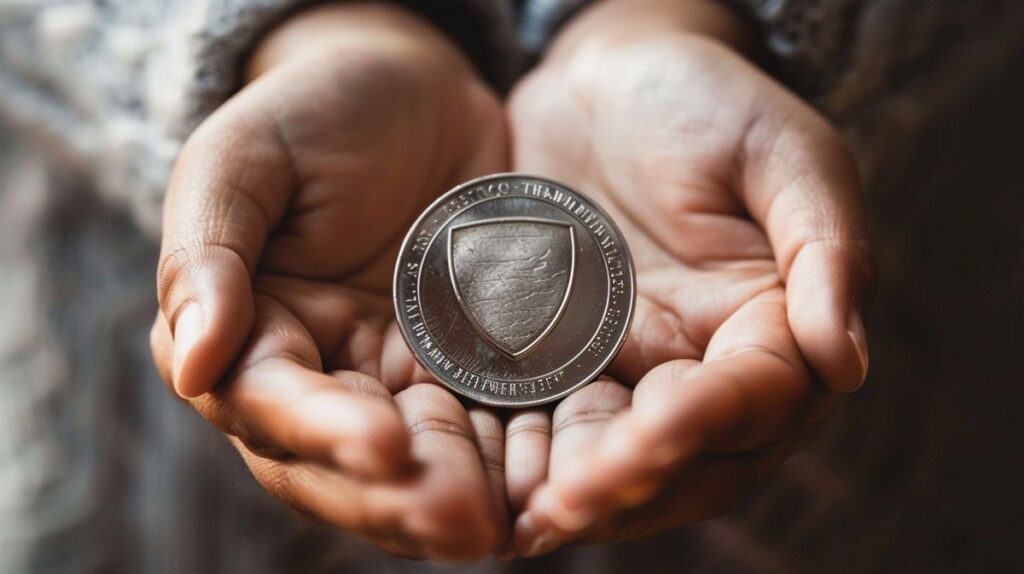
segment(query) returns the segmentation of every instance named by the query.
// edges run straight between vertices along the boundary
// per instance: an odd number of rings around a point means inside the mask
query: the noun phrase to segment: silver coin
[[[419,363],[452,390],[484,404],[507,407],[524,407],[553,401],[592,381],[607,367],[621,347],[630,326],[635,300],[635,275],[629,249],[611,218],[583,194],[552,180],[520,174],[500,174],[480,178],[454,188],[431,204],[413,225],[403,243],[396,266],[393,291],[396,313],[402,334]]]

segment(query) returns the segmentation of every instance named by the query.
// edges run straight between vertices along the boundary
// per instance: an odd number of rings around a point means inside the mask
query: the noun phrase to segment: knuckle
[[[419,418],[409,427],[409,431],[410,435],[415,436],[432,433],[439,433],[472,441],[474,438],[470,431],[464,426],[444,417],[427,415]]]

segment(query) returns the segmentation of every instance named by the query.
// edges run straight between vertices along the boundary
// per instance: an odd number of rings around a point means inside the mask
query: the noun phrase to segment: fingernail
[[[867,375],[869,364],[865,327],[860,312],[856,310],[851,310],[848,320],[847,332],[857,352],[860,362],[861,370],[860,383],[850,391],[858,390],[864,383]]]
[[[179,315],[176,322],[174,331],[173,374],[173,382],[176,392],[184,398],[189,398],[182,390],[182,384],[181,373],[185,360],[198,340],[202,333],[204,317],[201,307],[195,303],[189,303]]]
[[[525,558],[535,557],[547,552],[554,548],[555,544],[554,534],[550,527],[540,525],[532,513],[528,512],[520,516],[516,523],[516,538],[520,539],[515,546],[522,548],[521,555]]]

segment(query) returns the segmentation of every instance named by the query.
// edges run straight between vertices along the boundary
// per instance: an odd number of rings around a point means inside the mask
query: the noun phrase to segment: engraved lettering
[[[432,238],[432,234],[425,230],[420,230],[419,234],[415,238],[411,248],[414,253],[422,256],[430,242]]]

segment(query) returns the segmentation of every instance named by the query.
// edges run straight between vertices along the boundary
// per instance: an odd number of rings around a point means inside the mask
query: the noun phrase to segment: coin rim
[[[517,172],[503,172],[475,178],[454,186],[431,202],[410,226],[402,242],[396,258],[392,284],[392,299],[395,317],[404,342],[417,362],[440,383],[458,395],[488,406],[519,409],[547,404],[561,399],[597,379],[618,355],[631,331],[638,293],[635,268],[631,251],[624,235],[614,219],[595,201],[588,195],[579,191],[575,188],[550,178]],[[586,201],[588,205],[604,218],[618,237],[626,260],[631,289],[628,306],[625,315],[623,334],[608,354],[590,374],[579,382],[551,396],[529,401],[510,403],[471,395],[464,389],[447,381],[436,373],[430,362],[421,357],[402,319],[402,309],[398,294],[398,287],[404,254],[418,229],[430,213],[450,196],[464,189],[492,180],[515,178],[535,180],[568,190]],[[419,270],[415,281],[419,282]],[[450,218],[441,225],[447,225]]]

